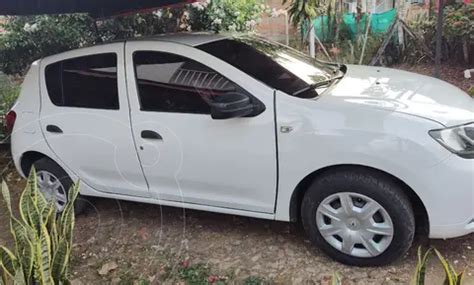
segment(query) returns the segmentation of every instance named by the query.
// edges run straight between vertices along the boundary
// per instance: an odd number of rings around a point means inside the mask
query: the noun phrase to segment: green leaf
[[[334,285],[342,285],[342,280],[340,275],[338,274],[340,273],[334,273],[332,277],[332,281],[331,284]]]
[[[68,246],[68,242],[66,240],[62,239],[61,239],[58,244],[57,250],[54,254],[52,266],[52,275],[55,283],[57,284],[61,281],[62,281],[64,274],[65,276],[66,269],[69,265],[69,262],[70,250]]]
[[[440,262],[441,263],[446,275],[446,278],[444,284],[449,285],[456,285],[457,281],[457,275],[453,268],[448,262],[441,254],[437,249],[434,250]]]
[[[62,236],[68,241],[70,248],[72,245],[72,239],[73,231],[75,223],[74,206],[75,201],[77,198],[79,191],[79,183],[75,183],[70,189],[68,195],[68,202],[66,206],[61,215],[60,222],[60,227]]]
[[[417,253],[417,257],[418,259],[417,264],[415,270],[415,285],[424,285],[425,283],[427,261],[432,251],[432,248],[428,249],[423,256],[421,247],[419,247]]]
[[[18,268],[15,273],[15,276],[13,278],[13,283],[16,285],[27,285],[28,283],[25,278],[24,273],[23,275],[23,270],[20,268]]]
[[[44,212],[49,210],[49,204],[42,193],[38,190],[35,190],[38,192],[36,193],[37,199],[37,206],[40,213],[44,213]],[[50,199],[53,201],[54,201],[54,199]]]
[[[457,275],[456,285],[461,285],[463,284],[463,280],[465,272],[465,270],[462,271],[462,272]]]
[[[53,205],[52,206],[54,210],[53,212],[49,217],[47,223],[47,228],[50,235],[51,240],[52,248],[54,251],[56,249],[58,244],[59,238],[57,227],[57,218],[56,207],[57,206]]]
[[[37,241],[36,246],[36,261],[35,263],[37,267],[36,277],[38,278],[40,283],[44,285],[49,284],[53,284],[51,273],[51,250],[50,237],[47,231],[45,224],[41,224],[40,227],[41,233]]]
[[[0,285],[6,285],[7,281],[7,275],[6,273],[0,265]]]
[[[12,235],[17,246],[22,246],[26,244],[28,240],[32,238],[33,233],[31,228],[27,225],[22,223],[14,217],[11,217],[10,222],[10,226],[12,234]]]
[[[11,199],[9,190],[7,184],[6,185],[5,181],[2,181],[1,189],[2,191],[2,195],[4,199],[5,203],[7,207],[7,209],[10,215],[12,215],[11,203]]]
[[[30,197],[29,193],[29,189],[27,186],[23,192],[20,197],[19,204],[19,209],[20,215],[22,219],[25,224],[29,224],[30,220],[28,216],[29,210],[29,201]]]
[[[30,241],[26,247],[25,245],[25,247],[22,254],[22,266],[25,277],[29,280],[33,277],[34,259],[34,247],[33,245]]]
[[[0,246],[0,266],[8,276],[12,277],[16,275],[15,274],[17,266],[17,259],[13,253],[5,247],[4,246]]]

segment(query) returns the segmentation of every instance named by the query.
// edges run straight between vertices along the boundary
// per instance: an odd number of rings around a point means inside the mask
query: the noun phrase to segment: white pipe
[[[310,19],[309,36],[309,47],[310,55],[313,59],[314,58],[316,57],[315,42],[316,44],[315,37],[315,31],[314,24],[311,19]]]
[[[289,20],[288,13],[285,9],[284,17],[285,15],[285,26],[286,40],[286,44],[288,47],[290,43],[289,38]]]

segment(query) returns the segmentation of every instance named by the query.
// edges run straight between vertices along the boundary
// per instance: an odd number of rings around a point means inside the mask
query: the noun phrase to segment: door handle
[[[63,131],[58,126],[54,125],[47,125],[46,130],[47,131],[51,133],[63,133]]]
[[[149,130],[145,130],[141,132],[141,137],[145,139],[159,140],[163,140],[162,136],[156,132],[154,131]]]

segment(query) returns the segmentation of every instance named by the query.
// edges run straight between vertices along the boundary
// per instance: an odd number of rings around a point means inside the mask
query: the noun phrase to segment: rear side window
[[[139,51],[134,53],[133,57],[135,68],[138,92],[142,111],[148,111],[201,114],[210,114],[210,104],[216,97],[224,93],[237,91],[244,92],[240,87],[217,72],[202,64],[188,58],[173,54],[161,52],[149,51]]]
[[[80,57],[65,60],[48,65],[45,70],[46,87],[50,98],[53,103],[58,106],[87,108],[98,109],[119,109],[119,103],[117,79],[117,57],[115,53],[107,53]]]

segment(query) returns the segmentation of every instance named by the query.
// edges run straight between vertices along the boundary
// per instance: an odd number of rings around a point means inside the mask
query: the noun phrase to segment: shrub
[[[264,5],[264,0],[207,0],[204,2],[198,2],[188,5],[189,15],[189,29],[196,30],[212,30],[216,32],[223,31],[232,31],[243,32],[253,30],[260,21],[263,12],[267,12],[268,7]]]
[[[468,4],[455,4],[446,6],[443,25],[442,59],[468,63],[473,60],[469,55],[474,43],[474,9],[474,3]],[[434,53],[435,49],[436,21],[436,14],[434,17],[420,16],[409,23],[410,28],[417,34]],[[405,51],[403,58],[403,62],[416,63],[427,58],[425,51],[414,41],[407,41]]]
[[[98,42],[154,35],[171,32],[190,31],[236,31],[241,32],[253,30],[260,21],[263,12],[267,9],[262,0],[209,0],[191,4],[178,8],[167,8],[145,13],[140,13],[101,20],[94,23],[93,19],[84,14],[48,16],[16,17],[9,17],[3,27],[5,33],[0,36],[0,70],[7,74],[23,74],[31,62],[40,58],[65,51],[94,44]]]
[[[74,202],[78,194],[78,184],[71,188],[69,192],[68,202],[64,210],[58,218],[54,201],[48,202],[38,189],[35,170],[33,168],[28,179],[26,188],[21,195],[19,203],[20,218],[16,218],[13,214],[9,190],[4,181],[2,185],[2,193],[10,218],[10,226],[15,246],[14,251],[0,245],[0,284],[67,284],[71,257],[73,229],[75,221],[74,216]]]
[[[92,21],[88,16],[81,14],[75,15],[44,16],[22,17],[9,17],[3,27],[5,33],[0,36],[0,70],[7,74],[22,74],[34,60],[47,56],[68,50],[88,45],[94,41],[94,34],[92,28]]]
[[[358,37],[354,40],[342,40],[334,44],[333,43],[333,48],[329,48],[328,50],[332,57],[334,61],[342,63],[351,64],[358,64],[361,56],[362,56],[362,51],[365,39],[364,37]],[[362,64],[368,64],[375,55],[376,54],[384,39],[381,36],[370,34],[368,36],[363,59]],[[387,60],[387,52],[386,56],[382,59]],[[322,52],[318,54],[322,56]]]
[[[0,74],[0,142],[2,142],[6,139],[6,135],[4,127],[6,122],[4,120],[7,113],[12,107],[18,97],[20,90],[20,85],[7,77],[7,76]]]

